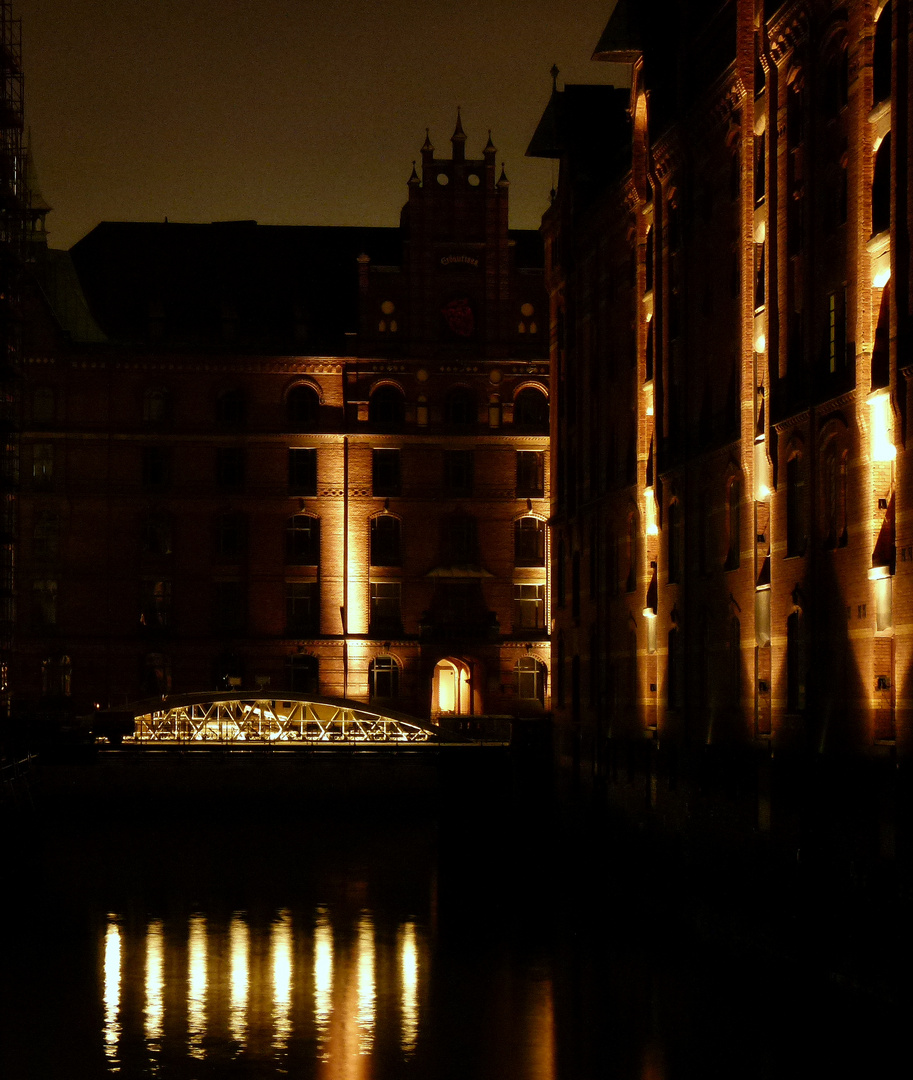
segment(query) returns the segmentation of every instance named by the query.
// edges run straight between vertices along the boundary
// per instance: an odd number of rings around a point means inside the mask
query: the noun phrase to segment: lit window
[[[146,423],[155,425],[167,423],[170,418],[170,396],[166,390],[157,388],[146,389],[143,398],[143,418]]]

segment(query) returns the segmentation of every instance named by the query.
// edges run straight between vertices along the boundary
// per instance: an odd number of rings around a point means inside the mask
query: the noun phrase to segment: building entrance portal
[[[443,715],[466,715],[473,712],[472,707],[469,666],[462,660],[447,658],[438,662],[435,666],[432,685],[432,701],[431,714],[433,718]]]

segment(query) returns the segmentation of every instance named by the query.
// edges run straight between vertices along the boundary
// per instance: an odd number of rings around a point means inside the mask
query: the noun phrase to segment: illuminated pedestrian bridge
[[[139,702],[125,708],[95,714],[96,741],[118,743],[134,747],[146,745],[248,749],[339,748],[432,748],[446,746],[509,745],[511,724],[507,718],[465,718],[443,727],[402,713],[376,710],[355,701],[289,695],[282,697],[262,696],[241,691],[214,696],[205,693],[175,696]]]

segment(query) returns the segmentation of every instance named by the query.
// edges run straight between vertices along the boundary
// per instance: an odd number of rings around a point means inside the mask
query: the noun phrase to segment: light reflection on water
[[[372,911],[335,915],[327,906],[316,907],[310,914],[278,909],[266,923],[238,910],[226,922],[196,912],[183,920],[150,919],[137,931],[122,913],[109,913],[104,931],[103,1038],[109,1072],[160,1072],[162,1059],[185,1053],[197,1061],[212,1056],[269,1060],[278,1068],[298,1042],[334,1075],[352,1080],[373,1075],[372,1061],[380,1037],[398,1046],[403,1059],[414,1054],[419,1042],[422,980],[429,970],[425,934],[411,919],[399,923],[392,935],[379,936]],[[552,1021],[535,1008],[536,1041]],[[539,1080],[553,1076],[535,1069],[529,1074]],[[140,1046],[145,1063],[134,1060]],[[126,988],[142,987],[141,994],[134,995]],[[377,986],[381,971],[386,985]]]

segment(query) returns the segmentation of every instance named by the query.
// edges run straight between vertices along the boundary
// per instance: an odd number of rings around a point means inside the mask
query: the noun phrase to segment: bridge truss
[[[406,747],[410,745],[450,745],[470,741],[408,717],[384,714],[343,702],[239,696],[216,700],[164,701],[160,707],[134,712],[134,733],[124,735],[124,744],[150,744],[230,746],[239,749],[247,747],[344,746]]]

